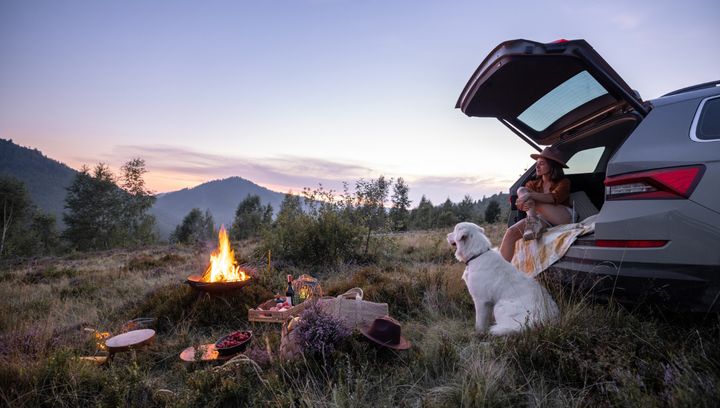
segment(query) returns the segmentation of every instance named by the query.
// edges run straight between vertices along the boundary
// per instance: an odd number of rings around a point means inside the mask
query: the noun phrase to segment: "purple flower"
[[[297,334],[304,346],[305,352],[312,353],[328,354],[332,353],[341,342],[351,334],[351,330],[339,319],[332,316],[324,312],[314,304],[302,312],[300,321],[296,327]]]

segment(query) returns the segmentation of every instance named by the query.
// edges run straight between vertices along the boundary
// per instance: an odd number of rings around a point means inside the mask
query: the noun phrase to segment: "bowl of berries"
[[[236,331],[220,338],[214,345],[220,356],[229,356],[243,351],[246,349],[249,342],[252,337],[252,331]]]

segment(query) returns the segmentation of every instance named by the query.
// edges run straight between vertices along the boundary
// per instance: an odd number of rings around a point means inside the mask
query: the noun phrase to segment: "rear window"
[[[574,154],[567,162],[568,169],[565,169],[564,174],[573,174],[594,173],[606,147],[599,147],[583,150]]]
[[[712,99],[707,99],[701,104],[701,108],[698,116],[696,116],[693,126],[695,129],[694,135],[696,140],[704,141],[715,140],[720,140],[720,97],[715,97]]]
[[[609,93],[586,71],[581,71],[552,90],[536,101],[517,117],[518,119],[534,130],[537,131],[543,131],[549,126],[561,117],[580,106],[596,98]]]

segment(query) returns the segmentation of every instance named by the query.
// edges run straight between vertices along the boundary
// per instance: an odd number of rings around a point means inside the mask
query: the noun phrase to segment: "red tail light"
[[[669,241],[665,240],[596,240],[594,244],[598,247],[628,248],[656,248],[664,246]]]
[[[659,169],[641,172],[625,174],[606,178],[604,183],[606,187],[606,200],[660,199],[688,199],[702,177],[705,169],[703,165]]]

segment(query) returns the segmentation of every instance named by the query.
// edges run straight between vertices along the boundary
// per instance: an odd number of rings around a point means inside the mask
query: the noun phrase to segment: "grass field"
[[[242,242],[236,252],[239,261],[257,264],[258,280],[230,297],[212,297],[194,292],[182,283],[187,275],[203,271],[211,248],[161,246],[135,251],[110,251],[3,264],[0,274],[0,401],[6,406],[307,406],[311,407],[402,406],[442,407],[467,406],[597,407],[612,406],[716,406],[720,400],[720,323],[717,316],[681,316],[592,303],[582,293],[564,294],[551,286],[563,314],[558,323],[504,339],[479,336],[473,332],[473,306],[461,277],[464,265],[455,262],[445,240],[445,230],[385,236],[378,245],[383,249],[374,263],[345,265],[323,270],[293,267],[277,260],[268,272],[265,259],[255,254],[256,242]],[[286,363],[273,358],[280,341],[280,326],[247,322],[247,310],[284,289],[283,276],[303,273],[319,277],[327,294],[337,294],[356,286],[363,287],[366,299],[390,304],[390,313],[403,323],[403,334],[414,346],[405,352],[377,349],[356,333],[331,355],[309,357]],[[136,317],[156,317],[156,344],[136,353],[119,354],[109,367],[99,367],[76,358],[93,354],[97,346],[87,328],[118,333],[125,322]],[[223,366],[181,362],[177,356],[186,346],[208,343],[235,329],[252,329],[255,335],[246,358],[238,358]],[[497,225],[487,227],[492,242],[497,245],[505,228]]]

